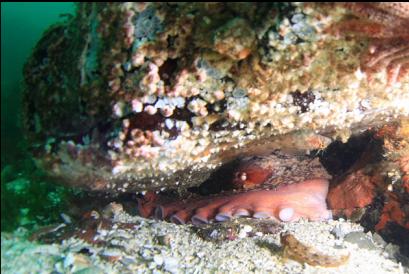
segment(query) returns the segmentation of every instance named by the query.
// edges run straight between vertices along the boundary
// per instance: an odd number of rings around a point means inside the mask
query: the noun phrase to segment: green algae
[[[74,9],[73,3],[1,3],[1,134],[1,231],[11,231],[21,226],[31,229],[61,220],[60,214],[67,208],[69,198],[75,192],[71,189],[57,185],[45,177],[42,171],[37,169],[30,155],[26,153],[27,147],[23,138],[24,134],[21,128],[21,85],[23,65],[26,61],[32,50],[44,31],[53,23],[63,20],[60,15],[64,13],[72,13]]]
[[[40,226],[51,224],[57,222],[61,222],[61,213],[66,212],[71,198],[79,193],[73,189],[65,187],[57,184],[48,179],[42,171],[36,168],[33,162],[28,158],[18,165],[8,165],[3,168],[1,174],[1,231],[10,231],[14,230],[18,227],[24,227],[30,230],[38,228]]]

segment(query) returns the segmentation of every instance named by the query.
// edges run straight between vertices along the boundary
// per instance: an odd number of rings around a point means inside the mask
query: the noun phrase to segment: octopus
[[[184,200],[170,201],[153,193],[149,193],[139,200],[138,207],[140,215],[144,217],[154,217],[161,220],[168,220],[177,224],[191,223],[195,225],[207,224],[212,221],[220,222],[241,217],[270,218],[279,222],[290,222],[304,218],[310,220],[327,220],[332,218],[332,213],[327,207],[326,200],[330,177],[317,159],[312,159],[302,156],[294,156],[275,151],[270,155],[254,157],[243,159],[233,177],[233,183],[237,192],[223,193],[217,195],[205,197],[196,197]]]
[[[285,259],[289,258],[297,261],[301,263],[306,263],[313,266],[332,267],[336,267],[340,266],[344,264],[348,261],[350,254],[343,255],[337,256],[331,256],[321,253],[317,251],[313,248],[306,245],[302,243],[293,235],[287,232],[285,232],[280,235],[280,241],[283,248],[283,258]]]
[[[409,71],[409,3],[399,2],[381,2],[379,3],[347,3],[341,4],[353,13],[353,18],[346,18],[340,22],[331,27],[331,32],[339,34],[342,33],[348,35],[350,34],[370,39],[367,52],[361,55],[361,68],[368,76],[368,80],[372,82],[375,73],[386,69],[388,86],[391,86],[402,81],[408,75]]]

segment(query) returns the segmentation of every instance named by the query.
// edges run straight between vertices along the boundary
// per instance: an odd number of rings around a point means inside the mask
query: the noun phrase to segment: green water
[[[12,3],[1,3],[1,167],[18,159],[19,150],[18,145],[21,138],[21,133],[19,126],[21,90],[22,70],[24,64],[36,43],[40,38],[42,33],[52,24],[61,20],[60,14],[67,13],[73,13],[75,7],[73,3]]]
[[[22,70],[25,63],[36,43],[40,39],[43,32],[52,24],[64,20],[60,15],[74,12],[75,7],[74,3],[1,3],[1,172],[1,230],[12,230],[19,226],[25,226],[29,228],[55,221],[58,217],[64,204],[67,193],[67,189],[47,181],[42,172],[36,169],[25,149],[21,127],[21,110]]]

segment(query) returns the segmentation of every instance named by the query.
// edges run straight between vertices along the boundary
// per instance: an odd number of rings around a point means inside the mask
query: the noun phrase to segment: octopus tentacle
[[[331,213],[327,208],[325,199],[328,192],[328,186],[329,182],[325,179],[310,179],[296,184],[284,185],[274,189],[255,190],[226,196],[219,196],[166,204],[159,205],[156,210],[156,217],[160,219],[168,219],[172,222],[179,224],[184,224],[190,222],[196,225],[200,224],[204,224],[214,220],[220,222],[229,220],[236,217],[249,216],[256,218],[270,218],[284,222],[293,221],[303,218],[311,220],[325,220],[331,218]]]

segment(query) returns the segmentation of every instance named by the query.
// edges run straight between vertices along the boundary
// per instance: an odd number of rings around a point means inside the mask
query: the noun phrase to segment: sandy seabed
[[[1,273],[178,273],[360,273],[409,273],[409,269],[396,260],[396,256],[400,257],[397,246],[385,243],[379,235],[364,231],[360,225],[342,220],[322,222],[310,222],[302,220],[298,222],[284,224],[281,230],[290,232],[304,243],[323,253],[335,257],[349,252],[349,260],[341,266],[329,268],[311,265],[283,258],[279,237],[279,233],[269,234],[262,233],[252,226],[244,223],[238,225],[239,229],[234,240],[229,239],[213,241],[212,237],[217,238],[219,230],[210,228],[207,239],[202,237],[191,225],[177,225],[160,221],[145,219],[122,212],[114,216],[112,229],[107,230],[99,229],[93,239],[104,241],[103,245],[93,245],[74,237],[66,239],[60,244],[42,244],[28,241],[24,230],[1,234]],[[133,229],[121,229],[120,223],[133,223]]]

